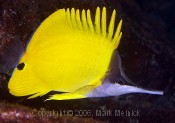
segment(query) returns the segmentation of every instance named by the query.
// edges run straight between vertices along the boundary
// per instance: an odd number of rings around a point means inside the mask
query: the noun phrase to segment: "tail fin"
[[[102,97],[117,96],[130,93],[145,93],[150,94],[163,95],[163,91],[156,91],[148,90],[132,86],[125,85],[121,85],[117,83],[115,84],[113,84],[109,82],[105,82],[105,83],[95,89],[86,95],[88,97]]]

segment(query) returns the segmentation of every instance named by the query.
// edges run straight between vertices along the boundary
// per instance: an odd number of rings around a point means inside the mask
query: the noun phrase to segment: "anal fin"
[[[52,95],[49,99],[46,100],[65,100],[76,99],[87,98],[86,94],[90,92],[95,89],[95,87],[91,85],[86,85],[88,86],[85,86],[73,92],[59,94]]]

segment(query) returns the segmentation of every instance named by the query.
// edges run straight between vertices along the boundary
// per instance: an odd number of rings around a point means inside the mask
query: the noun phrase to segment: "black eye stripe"
[[[17,69],[19,70],[23,70],[23,69],[25,65],[24,63],[21,63],[17,65]]]

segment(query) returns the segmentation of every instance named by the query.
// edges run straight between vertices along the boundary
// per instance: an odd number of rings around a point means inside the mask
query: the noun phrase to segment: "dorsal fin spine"
[[[122,25],[122,21],[121,19],[117,27],[116,31],[114,35],[114,37],[112,41],[117,48],[122,35],[122,32],[120,32],[121,30]]]
[[[103,7],[102,14],[101,24],[102,32],[102,36],[104,36],[105,38],[106,34],[106,9],[107,8]]]
[[[78,8],[75,12],[75,9],[73,8],[71,9],[71,13],[69,9],[66,10],[66,16],[68,23],[69,24],[71,28],[81,30],[79,31],[85,30],[83,31],[88,31],[92,33],[96,32],[96,34],[100,35],[106,38],[112,42],[115,48],[117,48],[119,44],[122,34],[121,29],[122,25],[122,21],[121,19],[116,29],[115,34],[114,33],[115,20],[116,12],[117,11],[113,10],[109,24],[108,28],[108,32],[107,33],[106,18],[106,9],[107,8],[103,7],[102,12],[102,14],[100,14],[100,9],[101,8],[97,7],[95,16],[95,20],[94,23],[92,22],[90,10],[89,9],[86,11],[83,9],[80,17],[80,12]],[[101,19],[100,17],[101,15]]]
[[[67,21],[69,26],[72,27],[71,19],[70,16],[70,12],[69,7],[66,11],[66,15]]]
[[[100,34],[100,9],[101,8],[97,7],[95,17],[95,30],[97,34]]]
[[[90,10],[88,8],[87,13],[87,20],[89,27],[90,30],[93,34],[94,32],[94,28],[91,17]]]
[[[87,21],[86,16],[85,10],[83,8],[82,13],[82,21],[84,30],[87,31],[88,29]]]
[[[75,18],[76,20],[75,15],[75,9],[73,7],[71,10],[71,14],[70,12],[71,16],[71,20],[73,28],[76,28],[77,26],[76,22]]]
[[[121,31],[116,41],[115,40],[115,45],[114,43],[115,48],[117,48],[120,42],[122,36],[122,32]]]
[[[108,38],[111,39],[112,39],[114,27],[115,21],[116,11],[114,9],[113,11],[109,25],[108,30]]]
[[[82,25],[80,17],[80,12],[78,8],[76,11],[76,20],[79,30],[82,30]]]
[[[118,25],[114,36],[113,41],[117,40],[118,36],[119,36],[122,24],[122,20],[121,19]]]

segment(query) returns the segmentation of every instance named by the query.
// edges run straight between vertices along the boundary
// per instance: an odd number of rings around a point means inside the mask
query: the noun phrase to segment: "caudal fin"
[[[100,86],[92,91],[85,96],[90,97],[104,97],[113,96],[117,96],[130,93],[145,93],[150,94],[163,95],[163,91],[156,91],[148,90],[132,86],[124,85],[117,84],[113,84],[108,82],[106,82]]]

